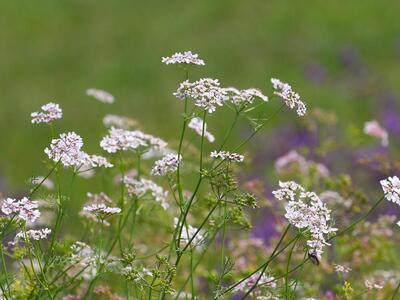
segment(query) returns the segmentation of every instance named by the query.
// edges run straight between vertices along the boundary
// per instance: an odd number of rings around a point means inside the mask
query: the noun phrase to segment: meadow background
[[[103,1],[85,0],[55,1],[49,0],[31,1],[0,1],[0,192],[6,195],[21,194],[27,191],[26,181],[30,176],[43,175],[45,171],[43,150],[49,142],[49,129],[45,126],[31,126],[30,113],[49,101],[59,102],[64,111],[64,118],[57,124],[59,131],[74,130],[84,138],[86,152],[99,152],[99,139],[107,132],[100,121],[107,112],[133,117],[148,132],[173,143],[179,138],[176,134],[180,125],[181,103],[171,95],[183,78],[183,71],[161,64],[161,58],[177,51],[192,50],[206,61],[206,67],[197,69],[190,75],[194,78],[205,76],[219,78],[223,86],[256,87],[270,94],[269,77],[277,77],[289,82],[306,100],[310,109],[319,108],[333,112],[349,146],[356,140],[369,146],[374,140],[361,134],[364,121],[375,119],[400,131],[399,115],[400,59],[400,28],[398,24],[399,1],[254,1]],[[265,129],[264,134],[250,146],[257,153],[274,143],[273,131],[286,126],[296,128],[295,119],[284,114]],[[294,139],[300,138],[292,135],[276,149],[271,157],[265,155],[257,166],[255,177],[268,174],[274,160],[292,148]],[[91,87],[105,89],[117,97],[114,105],[102,104],[85,95],[85,90]],[[208,120],[210,130],[218,137],[224,136],[221,129],[228,123],[228,114],[219,112]],[[83,193],[94,187],[82,178],[76,185]],[[391,136],[391,148],[394,153],[399,139],[400,134]],[[328,166],[333,170],[344,161],[336,159]],[[244,127],[237,133],[237,139],[248,129]]]

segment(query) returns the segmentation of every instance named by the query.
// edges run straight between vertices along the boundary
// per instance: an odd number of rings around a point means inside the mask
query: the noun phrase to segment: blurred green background
[[[11,193],[23,190],[28,177],[45,173],[43,148],[49,143],[50,132],[46,126],[31,126],[30,113],[49,101],[59,102],[64,110],[64,117],[57,125],[60,131],[74,130],[84,137],[86,151],[100,153],[99,140],[105,131],[100,119],[108,112],[136,118],[147,132],[162,137],[167,141],[176,140],[179,126],[181,103],[171,95],[183,78],[183,72],[177,68],[161,65],[161,58],[177,51],[190,50],[199,54],[206,62],[206,66],[197,69],[190,75],[194,78],[205,76],[219,78],[223,86],[257,87],[270,94],[269,78],[273,76],[289,82],[307,101],[309,107],[319,107],[335,111],[341,124],[354,124],[359,127],[368,119],[374,118],[380,103],[375,91],[380,89],[398,92],[400,85],[400,30],[399,23],[400,1],[282,1],[263,1],[257,0],[235,1],[220,0],[206,1],[106,1],[2,0],[0,4],[0,178],[3,192]],[[116,96],[115,105],[105,105],[85,96],[85,90],[90,87],[105,89]],[[227,114],[222,113],[219,117],[209,118],[209,130],[220,136],[217,129],[227,123]],[[295,118],[285,115],[276,122],[285,122]]]

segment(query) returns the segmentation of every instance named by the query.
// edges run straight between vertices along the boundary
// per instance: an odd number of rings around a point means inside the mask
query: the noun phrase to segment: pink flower
[[[372,120],[365,123],[364,128],[364,133],[377,138],[381,139],[382,146],[383,146],[387,147],[389,142],[388,139],[388,133],[376,120]]]

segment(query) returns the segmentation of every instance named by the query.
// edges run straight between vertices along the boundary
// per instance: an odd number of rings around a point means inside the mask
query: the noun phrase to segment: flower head
[[[376,120],[372,120],[365,123],[364,128],[364,133],[371,136],[381,139],[382,146],[387,147],[389,143],[388,137],[388,133]]]
[[[156,201],[161,203],[161,206],[166,210],[169,206],[167,200],[168,192],[166,191],[155,183],[153,181],[142,178],[138,180],[130,177],[124,177],[124,183],[127,189],[128,194],[131,196],[135,196],[140,197],[144,196],[148,191]]]
[[[400,179],[396,176],[392,176],[394,177],[389,177],[386,179],[380,181],[383,190],[386,198],[387,200],[397,204],[400,205]]]
[[[292,87],[288,84],[281,81],[279,79],[271,78],[271,82],[275,90],[274,94],[284,99],[287,106],[292,109],[296,107],[297,113],[300,116],[304,116],[306,112],[306,107],[304,103],[298,94],[292,90]]]
[[[47,228],[43,228],[45,229],[33,230],[29,230],[25,232],[20,231],[20,232],[17,233],[13,241],[9,243],[12,245],[14,245],[18,243],[18,241],[31,240],[39,240],[46,239],[51,233],[51,229]]]
[[[111,114],[107,114],[103,119],[103,122],[104,126],[109,127],[114,127],[124,129],[128,129],[135,126],[137,123],[136,121],[130,118],[123,116],[115,115]]]
[[[8,216],[12,215],[16,215],[17,218],[24,220],[28,222],[35,222],[40,216],[40,211],[37,209],[39,205],[37,201],[30,200],[26,197],[19,200],[8,198],[4,200],[2,206],[1,210],[4,214]]]
[[[192,118],[188,125],[189,128],[194,130],[197,134],[201,136],[203,133],[203,121],[202,119],[198,117],[193,117],[195,118]],[[215,141],[215,137],[209,132],[207,130],[207,124],[204,124],[204,137],[211,143]]]
[[[170,153],[166,155],[161,159],[156,161],[154,166],[151,172],[152,175],[161,176],[165,175],[168,173],[172,173],[176,171],[180,162],[182,158],[181,155],[179,158],[177,154],[175,154]]]
[[[258,272],[257,272],[236,286],[233,291],[236,292],[246,292],[251,288],[257,283],[258,286],[267,286],[271,288],[276,288],[276,280],[273,276],[269,276],[264,274],[260,277],[260,273]],[[254,294],[258,294],[260,292],[258,288],[253,291]]]
[[[114,96],[111,94],[105,91],[100,89],[91,88],[86,90],[86,94],[93,97],[99,101],[105,103],[111,104],[114,103]]]
[[[181,239],[180,239],[182,246],[184,246],[193,238],[192,242],[191,240],[191,245],[195,247],[201,245],[204,240],[204,233],[201,229],[198,233],[198,228],[196,228],[188,224],[187,227],[183,225]],[[174,218],[174,227],[178,226],[178,222],[179,222],[178,218]]]
[[[260,90],[253,88],[246,89],[240,90],[233,87],[229,87],[224,89],[227,94],[227,99],[235,105],[240,106],[245,105],[252,104],[255,99],[258,98],[265,102],[269,101],[268,100],[268,97],[261,92]]]
[[[204,61],[198,57],[198,54],[195,54],[190,51],[186,51],[182,53],[178,52],[169,57],[163,57],[161,62],[167,65],[172,64],[176,64],[197,65],[205,65]]]
[[[216,152],[218,151],[213,151],[212,153],[211,151],[210,157],[217,159],[227,160],[231,162],[243,162],[244,158],[244,156],[237,153],[226,151],[222,151]]]
[[[83,207],[83,211],[87,212],[94,215],[98,216],[103,219],[106,217],[116,214],[120,213],[121,211],[121,209],[117,207],[111,207],[107,206],[103,203],[99,203],[101,204],[91,204]]]
[[[41,107],[41,111],[31,113],[32,120],[30,121],[34,124],[43,123],[50,123],[55,120],[60,119],[61,119],[63,114],[59,104],[54,103],[50,102],[51,103],[46,104]]]

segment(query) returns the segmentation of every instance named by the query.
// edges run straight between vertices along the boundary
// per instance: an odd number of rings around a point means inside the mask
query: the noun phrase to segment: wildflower
[[[352,270],[350,269],[352,268],[341,265],[334,265],[335,272],[340,273],[348,273]]]
[[[104,203],[112,203],[112,199],[106,194],[103,192],[98,193],[100,194],[95,194],[88,192],[86,195],[88,199],[91,203],[95,203],[99,204]]]
[[[197,65],[205,65],[204,61],[198,57],[198,54],[195,54],[190,51],[186,51],[182,53],[178,52],[169,57],[163,57],[161,62],[167,65],[172,64],[176,64]]]
[[[111,207],[107,206],[103,203],[99,203],[101,204],[91,204],[83,207],[83,211],[86,212],[90,213],[88,214],[93,214],[100,217],[102,219],[109,216],[120,213],[121,211],[121,209],[117,207]]]
[[[126,129],[128,129],[135,126],[137,123],[136,121],[127,117],[110,114],[108,114],[103,118],[103,122],[104,126],[108,127],[112,127],[113,126],[117,128]]]
[[[114,96],[107,92],[103,90],[92,88],[86,90],[86,94],[93,97],[99,101],[105,103],[111,104],[114,103]]]
[[[201,118],[195,117],[196,118],[192,118],[188,125],[189,128],[194,130],[197,134],[201,136],[203,133],[203,121]],[[204,124],[204,136],[208,141],[212,143],[215,141],[215,137],[209,132],[207,130],[207,124]]]
[[[61,119],[63,114],[59,104],[54,103],[50,102],[51,103],[46,104],[41,107],[41,111],[31,113],[32,120],[30,121],[34,124],[43,123],[50,123],[55,120],[60,119]]]
[[[386,179],[380,181],[383,190],[386,198],[387,200],[397,204],[400,205],[400,179],[396,176],[392,176],[394,177],[389,177]]]
[[[236,286],[233,290],[235,292],[247,292],[247,290],[253,287],[256,283],[258,279],[258,281],[257,285],[260,286],[266,286],[272,288],[276,288],[276,281],[274,277],[263,274],[260,279],[260,273],[255,273],[245,280]],[[258,290],[256,289],[252,292],[256,294],[257,294]]]
[[[383,285],[378,284],[367,279],[364,282],[365,287],[369,290],[373,290],[374,289],[378,290],[383,289]]]
[[[43,186],[50,190],[54,188],[54,184],[52,180],[48,178],[46,178],[42,176],[39,176],[31,178],[31,184],[33,185],[37,185],[41,184],[41,186]]]
[[[399,220],[396,224],[399,226],[400,226],[400,222]]]
[[[71,277],[78,276],[78,275],[84,279],[89,280],[95,277],[97,273],[97,260],[95,255],[95,251],[88,245],[83,242],[77,241],[71,247],[71,254],[69,258],[69,263],[71,266],[67,274]]]
[[[240,90],[233,87],[229,87],[224,89],[227,94],[226,98],[230,100],[233,104],[239,106],[252,104],[255,99],[258,98],[265,102],[269,101],[268,100],[268,97],[263,94],[260,90],[253,88],[246,89]]]
[[[204,78],[197,81],[193,82],[186,81],[182,82],[177,90],[173,95],[179,99],[182,100],[189,98],[193,99],[195,101],[195,105],[202,108],[212,114],[216,109],[217,106],[223,106],[227,92],[224,89],[220,87],[220,82],[216,79]]]
[[[388,138],[388,133],[376,120],[372,120],[365,123],[364,128],[364,133],[371,136],[381,139],[382,146],[387,147],[389,143]]]
[[[278,158],[275,162],[275,168],[279,173],[283,173],[287,169],[294,164],[298,167],[301,173],[308,173],[314,168],[318,175],[325,177],[329,176],[329,171],[325,165],[308,160],[293,149],[286,154]]]
[[[168,173],[172,173],[176,171],[180,162],[182,158],[183,157],[176,155],[178,154],[168,154],[165,156],[160,160],[157,160],[151,172],[152,175],[161,176],[165,175]]]
[[[47,228],[43,228],[45,229],[33,230],[29,230],[25,232],[18,232],[12,242],[9,243],[12,245],[14,245],[18,243],[18,241],[30,240],[34,240],[38,241],[39,240],[46,239],[51,233],[51,229]]]
[[[274,94],[284,99],[287,106],[292,109],[296,107],[297,113],[300,116],[304,116],[306,112],[306,107],[304,103],[300,98],[299,94],[298,94],[292,90],[292,87],[288,84],[281,81],[279,79],[271,78],[271,82],[275,90]]]
[[[223,151],[218,151],[220,152],[214,151],[212,153],[211,151],[210,157],[217,159],[219,158],[223,160],[228,160],[232,162],[241,162],[244,160],[244,156],[233,152]]]
[[[25,197],[20,200],[13,199],[9,198],[5,199],[2,205],[1,209],[4,214],[8,216],[12,215],[16,215],[20,219],[24,220],[28,222],[35,222],[40,216],[40,212],[41,211],[37,210],[38,206],[38,202],[30,200],[26,197]]]
[[[106,151],[110,153],[115,153],[121,150],[135,150],[140,147],[144,147],[151,148],[158,150],[166,147],[167,143],[160,139],[151,135],[142,132],[137,130],[135,131],[130,131],[116,128],[112,127],[109,131],[108,135],[104,137],[100,143],[100,146]]]
[[[142,178],[138,180],[134,179],[130,177],[125,177],[124,182],[129,196],[134,196],[140,197],[144,195],[149,191],[156,201],[161,203],[161,205],[165,210],[170,206],[167,202],[167,198],[168,192],[161,187],[154,183],[153,181]]]
[[[324,237],[338,230],[330,226],[329,222],[331,218],[330,214],[331,212],[315,193],[306,191],[304,188],[295,182],[291,181],[288,182],[279,182],[280,189],[273,192],[274,195],[277,200],[281,201],[283,200],[287,202],[285,206],[286,213],[285,216],[292,225],[300,229],[307,229],[311,235],[307,242],[309,248],[309,252],[320,258],[325,245],[329,245]]]
[[[203,242],[204,238],[204,233],[200,230],[196,235],[196,233],[198,229],[188,224],[187,226],[183,226],[181,238],[181,242],[184,247],[191,239],[194,235],[193,241],[192,239],[191,245],[195,247],[200,245]],[[174,227],[178,226],[178,218],[174,218]]]

